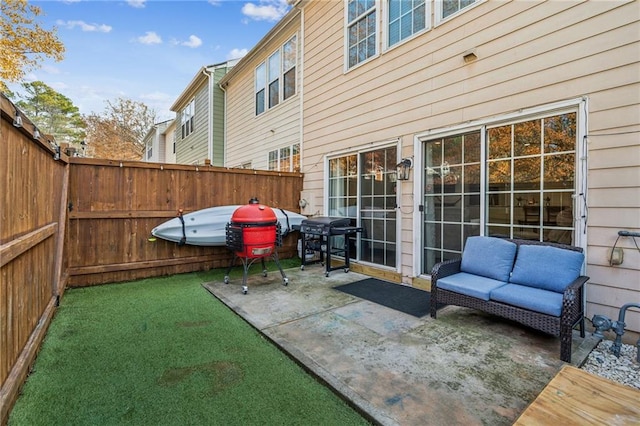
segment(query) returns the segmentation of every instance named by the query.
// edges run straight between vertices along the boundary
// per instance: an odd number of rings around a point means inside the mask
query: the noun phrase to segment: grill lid
[[[277,223],[277,217],[274,211],[269,207],[259,203],[258,198],[252,198],[247,205],[242,206],[236,209],[232,215],[231,220],[231,224],[250,225],[272,225]]]

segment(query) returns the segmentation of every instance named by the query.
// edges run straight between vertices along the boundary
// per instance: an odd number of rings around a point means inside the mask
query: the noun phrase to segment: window
[[[259,115],[265,111],[265,103],[266,81],[266,65],[263,63],[256,68],[255,81],[256,115]]]
[[[150,144],[151,145],[147,145],[147,160],[151,159],[153,154],[152,153],[152,145]]]
[[[190,103],[182,110],[181,119],[181,124],[182,140],[188,136],[193,132],[194,128],[195,103],[195,99],[192,99]]]
[[[296,62],[297,42],[297,38],[295,35],[291,40],[284,44],[283,49],[283,59],[282,63],[283,81],[283,101],[294,95],[296,91]]]
[[[426,0],[388,0],[388,47],[392,46],[416,33],[425,29],[427,25],[427,11]]]
[[[268,68],[269,82],[269,108],[276,106],[279,102],[279,96],[280,90],[279,86],[280,76],[280,52],[278,51],[270,57],[268,62],[269,66]]]
[[[435,263],[460,256],[467,237],[475,235],[485,235],[555,242],[575,245],[576,230],[574,196],[578,191],[576,175],[577,153],[577,112],[560,114],[505,124],[487,126],[475,131],[426,141],[424,146],[423,241],[423,273],[428,274]]]
[[[347,68],[351,68],[373,56],[377,53],[376,39],[377,27],[377,12],[375,0],[347,0],[347,38],[348,64]]]
[[[268,170],[277,171],[283,171],[287,172],[292,171],[300,171],[300,144],[294,144],[294,145],[285,147],[268,152]]]
[[[256,115],[260,115],[268,109],[272,108],[278,105],[282,100],[286,100],[296,93],[297,36],[294,36],[275,52],[269,56],[268,60],[257,67],[255,73],[255,91]]]
[[[396,234],[397,225],[396,214],[396,178],[397,150],[395,146],[329,159],[329,189],[328,198],[329,216],[347,217],[351,219],[352,224],[359,223],[363,230],[356,240],[350,241],[350,244],[357,244],[358,250],[350,250],[358,260],[395,268],[397,247]],[[337,241],[337,246],[341,245],[343,241]]]
[[[480,0],[436,0],[436,13],[435,17],[436,23],[440,22],[459,12],[475,3],[482,1]]]

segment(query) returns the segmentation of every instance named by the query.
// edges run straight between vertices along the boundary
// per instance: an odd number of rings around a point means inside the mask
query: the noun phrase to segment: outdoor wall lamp
[[[22,127],[23,127],[23,120],[21,116],[19,111],[16,108],[15,113],[15,115],[13,123],[14,126],[19,128]]]
[[[397,180],[404,181],[409,180],[410,174],[410,170],[413,166],[413,162],[411,158],[405,158],[400,161],[396,166],[396,174]]]

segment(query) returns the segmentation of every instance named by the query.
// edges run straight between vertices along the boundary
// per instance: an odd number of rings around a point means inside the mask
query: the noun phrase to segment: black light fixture
[[[19,128],[22,127],[23,127],[23,122],[22,118],[18,109],[15,110],[15,115],[13,123],[14,126]]]
[[[405,181],[409,180],[410,174],[410,170],[413,166],[413,162],[411,158],[405,158],[400,161],[396,166],[396,172],[397,180]]]

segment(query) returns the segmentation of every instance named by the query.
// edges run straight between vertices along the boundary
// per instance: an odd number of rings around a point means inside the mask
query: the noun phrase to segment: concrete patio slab
[[[285,271],[290,283],[284,287],[279,272],[272,272],[265,278],[258,274],[248,278],[249,293],[242,294],[241,278],[232,279],[230,283],[212,282],[203,284],[206,289],[345,398],[373,422],[384,425],[511,425],[564,365],[560,358],[560,339],[470,309],[448,306],[439,310],[437,320],[426,316],[419,318],[340,292],[332,287],[366,278],[367,276],[352,272],[334,271],[326,278],[321,265],[307,265],[305,270],[291,269]],[[588,335],[583,340],[574,332],[572,364],[580,366],[598,341]]]

